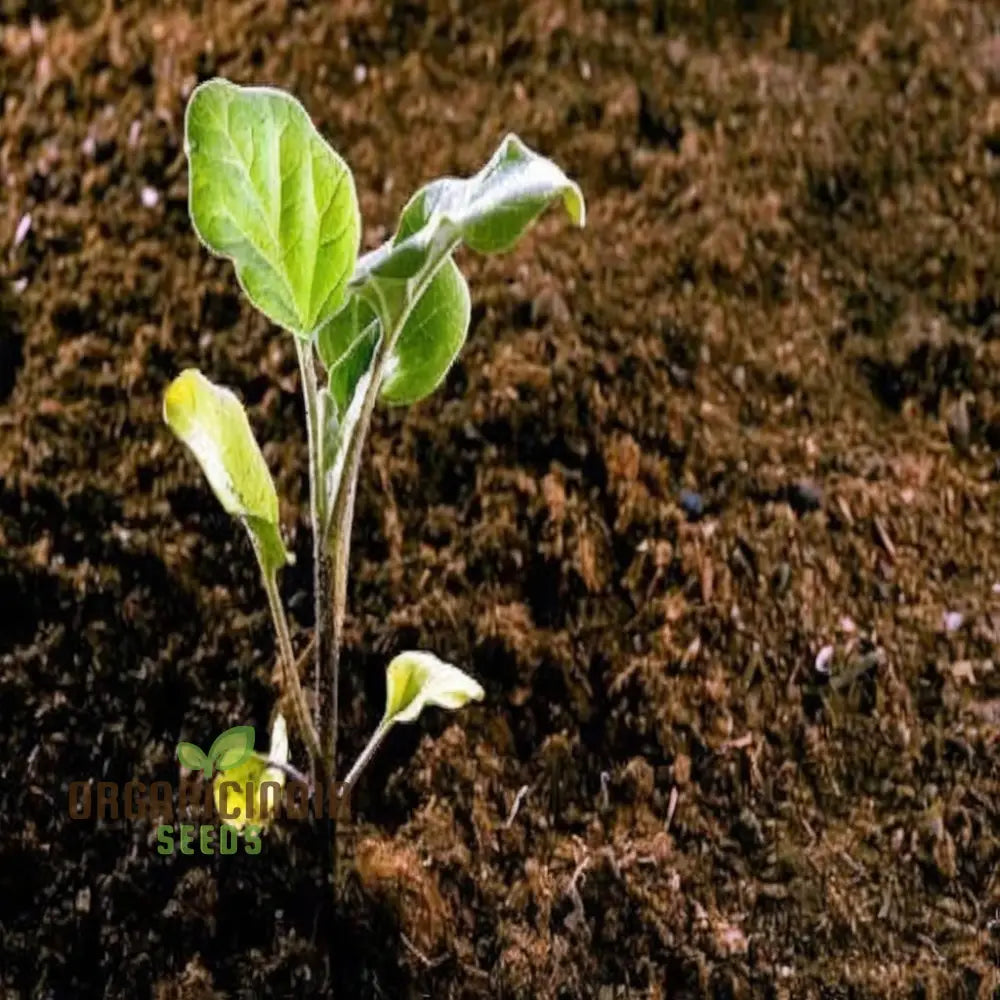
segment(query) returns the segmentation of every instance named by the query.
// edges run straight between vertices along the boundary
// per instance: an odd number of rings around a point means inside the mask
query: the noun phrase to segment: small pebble
[[[667,43],[666,50],[667,59],[674,69],[679,69],[688,61],[690,52],[687,44],[682,37],[672,39]]]
[[[750,852],[758,849],[766,844],[766,839],[761,822],[755,814],[746,806],[740,813],[733,830],[733,834],[744,850]]]
[[[788,489],[788,502],[795,512],[800,515],[817,510],[823,505],[823,494],[819,487],[806,479],[792,483]]]
[[[964,617],[961,612],[953,611],[948,611],[943,616],[943,626],[946,632],[954,632],[961,628],[964,621]]]
[[[966,397],[962,396],[950,407],[947,416],[947,423],[949,435],[953,444],[957,450],[964,452],[968,451],[970,442],[971,426]]]
[[[353,76],[354,82],[359,85],[364,83],[366,81],[368,72],[365,64],[358,64],[354,67]]]
[[[834,646],[828,644],[821,648],[816,657],[814,665],[816,672],[827,677],[830,673],[830,665],[832,661],[834,653]]]
[[[309,596],[305,591],[300,590],[295,592],[289,600],[288,605],[289,609],[296,617],[300,617],[311,610]]]
[[[154,208],[158,205],[160,198],[159,192],[153,187],[147,186],[142,188],[141,195],[141,200],[144,207],[148,209]]]
[[[27,237],[31,229],[32,219],[30,214],[25,213],[19,221],[15,231],[13,242],[13,247],[17,247],[21,245]]]
[[[704,504],[702,496],[698,492],[687,489],[682,489],[679,495],[679,504],[690,520],[697,520],[704,514]]]
[[[558,324],[565,324],[571,321],[571,312],[563,296],[553,288],[545,288],[539,292],[532,301],[531,305],[532,321],[536,323],[542,323],[551,320]]]

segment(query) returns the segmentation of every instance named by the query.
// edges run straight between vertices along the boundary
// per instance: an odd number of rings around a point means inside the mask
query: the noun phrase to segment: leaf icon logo
[[[179,761],[183,766],[193,771],[202,770],[206,778],[211,778],[215,770],[223,772],[236,767],[245,761],[253,752],[255,735],[253,726],[237,726],[224,731],[213,743],[208,753],[204,753],[196,744],[182,741],[178,744],[176,754]]]

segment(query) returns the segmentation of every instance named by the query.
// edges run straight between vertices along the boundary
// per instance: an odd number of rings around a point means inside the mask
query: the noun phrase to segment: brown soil
[[[582,998],[665,997],[990,997],[998,987],[1000,860],[1000,8],[974,0],[497,2],[151,3],[0,0],[0,249],[0,982],[12,997],[258,996]],[[344,694],[347,756],[359,749],[381,710],[382,666],[400,647],[427,646],[474,671],[489,691],[484,706],[398,732],[362,783],[344,845],[352,866],[338,903],[323,890],[320,832],[302,823],[275,831],[258,857],[159,857],[149,823],[70,821],[65,808],[69,780],[175,778],[174,745],[244,721],[265,727],[272,702],[272,636],[248,547],[159,419],[165,382],[192,363],[243,394],[280,485],[287,536],[300,558],[282,581],[303,640],[311,608],[301,415],[292,345],[239,299],[231,269],[200,250],[187,219],[181,113],[193,84],[215,74],[293,89],[356,171],[369,246],[384,238],[409,191],[438,173],[473,171],[509,129],[558,160],[584,187],[591,216],[582,234],[552,213],[512,256],[464,258],[475,303],[470,343],[439,394],[414,409],[381,413],[373,432],[358,513]]]

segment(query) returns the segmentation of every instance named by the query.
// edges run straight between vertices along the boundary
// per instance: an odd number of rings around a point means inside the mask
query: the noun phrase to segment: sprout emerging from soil
[[[461,244],[485,254],[508,251],[550,203],[561,202],[574,223],[583,226],[585,211],[581,190],[557,167],[510,134],[478,174],[465,179],[443,177],[420,188],[404,207],[394,237],[358,259],[361,224],[353,177],[345,161],[321,138],[301,104],[283,92],[213,80],[198,87],[188,102],[184,143],[190,166],[189,209],[194,228],[209,250],[232,261],[243,292],[262,313],[293,336],[299,359],[307,427],[315,577],[314,696],[311,702],[303,688],[278,587],[278,573],[290,559],[280,536],[278,494],[242,406],[234,394],[193,369],[181,373],[167,389],[163,406],[166,422],[193,453],[224,509],[244,523],[258,560],[277,636],[284,709],[306,747],[313,781],[336,781],[338,726],[338,678],[354,502],[364,442],[376,404],[400,405],[420,402],[440,385],[466,339],[470,316],[469,288],[452,255]],[[426,651],[397,655],[388,668],[385,717],[341,786],[345,794],[393,724],[414,721],[426,704],[453,709],[484,696],[479,683]],[[263,769],[267,761],[252,753],[238,764]]]

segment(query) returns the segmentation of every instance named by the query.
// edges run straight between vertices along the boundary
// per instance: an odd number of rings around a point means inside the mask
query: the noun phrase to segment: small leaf
[[[387,695],[383,726],[399,722],[414,722],[425,706],[430,705],[453,710],[461,707],[471,700],[480,700],[485,696],[482,687],[467,674],[429,652],[411,651],[399,655],[392,660],[387,669]]]
[[[280,537],[277,492],[242,405],[233,393],[212,383],[195,369],[187,369],[171,383],[164,396],[164,418],[173,431],[192,451],[224,509],[229,513],[243,519],[254,541],[265,572],[272,573],[290,559]]]
[[[317,353],[328,372],[330,393],[341,419],[349,406],[358,383],[370,365],[379,334],[379,324],[371,307],[359,295],[351,295],[343,308],[319,330],[316,341]]]
[[[357,294],[350,294],[340,310],[317,330],[316,341],[317,353],[323,365],[328,371],[336,366],[367,327],[377,322],[375,314],[371,307]]]
[[[516,135],[509,135],[481,171],[469,179],[443,178],[430,183],[416,193],[404,209],[393,242],[361,259],[350,284],[361,287],[373,276],[399,280],[410,279],[427,265],[434,266],[461,241],[480,253],[504,252],[512,247],[528,227],[552,201],[560,197],[572,221],[581,227],[585,220],[585,206],[581,191],[553,162],[532,151]]]
[[[197,233],[209,249],[234,261],[239,281],[252,302],[273,321],[305,339],[339,309],[356,261],[360,235],[360,219],[353,177],[347,165],[319,134],[302,105],[288,94],[270,88],[240,87],[218,78],[198,86],[188,104],[185,121],[185,147],[190,163],[189,211]]]
[[[177,746],[176,754],[179,761],[182,765],[192,771],[203,770],[209,766],[209,759],[199,747],[193,743],[181,741]]]
[[[285,787],[286,773],[278,767],[269,766],[271,761],[283,765],[288,763],[288,742],[286,722],[280,713],[276,718],[271,731],[271,749],[268,755],[252,752],[239,763],[217,776],[213,786],[213,796],[217,811],[223,819],[238,831],[242,831],[249,820],[247,806],[251,799],[251,788],[254,816],[252,823],[263,824],[269,822],[274,816],[262,817],[264,802],[264,791],[261,786],[266,782],[275,782],[279,788]],[[222,813],[222,782],[232,782],[235,786],[226,786],[226,816]],[[269,794],[268,805],[272,808],[276,805]]]
[[[367,326],[354,341],[348,350],[329,371],[329,391],[339,414],[345,414],[355,393],[357,386],[371,365],[379,334],[379,326],[377,322]]]
[[[238,726],[229,729],[222,733],[213,743],[208,754],[209,761],[214,763],[219,771],[226,771],[237,766],[250,756],[253,750],[255,735],[254,728],[250,726]]]
[[[445,261],[412,309],[392,350],[380,391],[381,398],[393,405],[410,404],[427,397],[439,386],[465,342],[471,313],[468,285],[456,264],[450,258]],[[358,383],[369,367],[378,341],[380,324],[372,307],[359,295],[354,295],[340,312],[318,332],[317,345],[321,359],[329,372],[329,388],[341,415],[347,410]]]
[[[439,386],[465,342],[471,314],[471,306],[468,285],[456,264],[449,258],[436,273],[427,289],[413,308],[393,349],[380,391],[382,399],[392,404],[411,404],[428,396]]]

